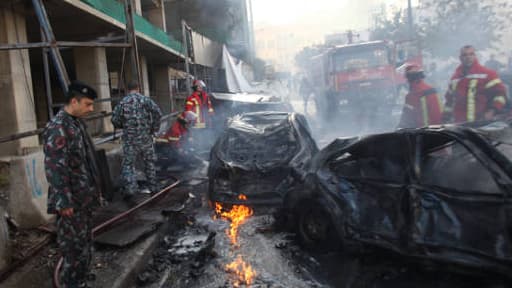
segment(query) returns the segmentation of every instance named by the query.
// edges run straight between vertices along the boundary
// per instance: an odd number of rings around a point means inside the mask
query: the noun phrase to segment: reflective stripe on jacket
[[[410,84],[410,90],[406,97],[405,104],[402,113],[402,115],[399,126],[401,128],[413,128],[441,124],[442,122],[442,117],[443,107],[436,91],[436,90],[422,80]]]
[[[445,97],[446,98],[445,111],[453,113],[454,122],[469,122],[483,120],[485,112],[492,110],[499,112],[504,108],[507,101],[506,89],[496,72],[479,64],[476,60],[472,67],[467,72],[463,71],[463,67],[459,66],[456,70],[450,81],[448,90]]]
[[[197,115],[197,119],[193,127],[194,128],[205,128],[211,126],[210,114],[214,112],[213,106],[212,106],[210,98],[205,91],[198,92],[200,91],[194,91],[186,100],[185,107],[185,111],[192,111]]]

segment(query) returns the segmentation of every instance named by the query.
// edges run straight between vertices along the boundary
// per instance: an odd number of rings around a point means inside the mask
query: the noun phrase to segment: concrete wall
[[[154,66],[152,71],[154,83],[153,88],[155,100],[161,109],[163,114],[167,114],[171,112],[171,99],[170,78],[169,67],[162,65],[160,66]]]
[[[163,30],[166,31],[166,27],[165,23],[166,23],[164,7],[164,1],[162,0],[153,0],[150,5],[142,6],[142,13],[145,18],[149,20],[150,23]]]
[[[30,131],[36,129],[36,118],[34,104],[34,94],[32,86],[32,82],[29,57],[27,50],[9,50],[7,51],[0,51],[0,90],[2,94],[0,109],[0,136],[5,136],[16,133]],[[6,5],[6,8],[0,7],[0,43],[27,43],[27,38],[25,16],[19,11],[23,11],[23,7],[16,6],[16,10],[12,6]],[[0,156],[24,153],[24,148],[38,146],[38,140],[35,136],[21,139],[16,141],[0,144]]]
[[[42,151],[25,156],[17,157],[13,157],[10,162],[10,175],[9,200],[7,209],[11,217],[19,224],[21,228],[33,228],[43,224],[47,223],[52,219],[52,215],[46,214],[48,184],[45,177],[43,161],[44,157]]]
[[[73,49],[74,59],[76,67],[76,75],[78,79],[92,86],[97,92],[99,99],[106,99],[110,98],[110,92],[109,77],[107,65],[106,52],[105,48],[93,48],[86,47]],[[113,132],[113,127],[108,117],[96,121],[100,122],[101,132]],[[111,112],[112,110],[110,102],[101,102],[95,104],[95,112]],[[99,133],[93,133],[94,135]]]

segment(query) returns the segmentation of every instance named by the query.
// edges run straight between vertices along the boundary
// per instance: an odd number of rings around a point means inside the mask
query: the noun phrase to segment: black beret
[[[68,87],[68,98],[72,98],[76,96],[77,95],[81,95],[91,99],[95,99],[97,98],[97,94],[95,90],[93,88],[86,84],[77,80],[75,80],[70,83]]]

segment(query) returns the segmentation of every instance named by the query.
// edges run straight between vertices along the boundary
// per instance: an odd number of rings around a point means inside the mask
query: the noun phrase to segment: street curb
[[[138,243],[128,250],[123,256],[116,259],[116,262],[123,264],[123,270],[109,287],[114,288],[118,288],[135,287],[134,283],[138,274],[143,270],[147,262],[150,258],[154,249],[155,249],[158,244],[159,235],[160,234],[158,229],[155,233],[153,233],[142,241]]]

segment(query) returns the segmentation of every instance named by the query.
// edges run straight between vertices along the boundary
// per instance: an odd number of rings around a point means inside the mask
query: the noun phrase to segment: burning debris
[[[230,221],[230,228],[226,230],[226,232],[233,246],[238,247],[237,236],[240,225],[244,223],[248,217],[253,216],[253,209],[244,205],[233,205],[228,211],[219,203],[215,203],[215,209],[216,215],[219,215],[223,219]],[[257,274],[256,273],[251,266],[244,261],[242,255],[238,254],[235,260],[225,266],[226,271],[230,272],[236,275],[233,285],[238,288],[241,284],[250,285]],[[243,194],[238,197],[239,200],[243,201],[247,199]]]
[[[244,261],[241,255],[237,255],[237,256],[236,260],[226,265],[227,272],[228,271],[233,273],[238,276],[238,281],[234,283],[234,287],[238,287],[242,284],[248,285],[252,284],[253,280],[256,275],[256,273],[251,266]]]
[[[230,229],[226,231],[230,239],[232,244],[237,244],[237,235],[239,226],[249,217],[253,215],[253,211],[250,207],[243,205],[233,205],[229,211],[226,211],[220,203],[215,203],[215,212],[223,218],[231,222]],[[239,195],[239,200],[245,200],[247,199],[245,195]]]

